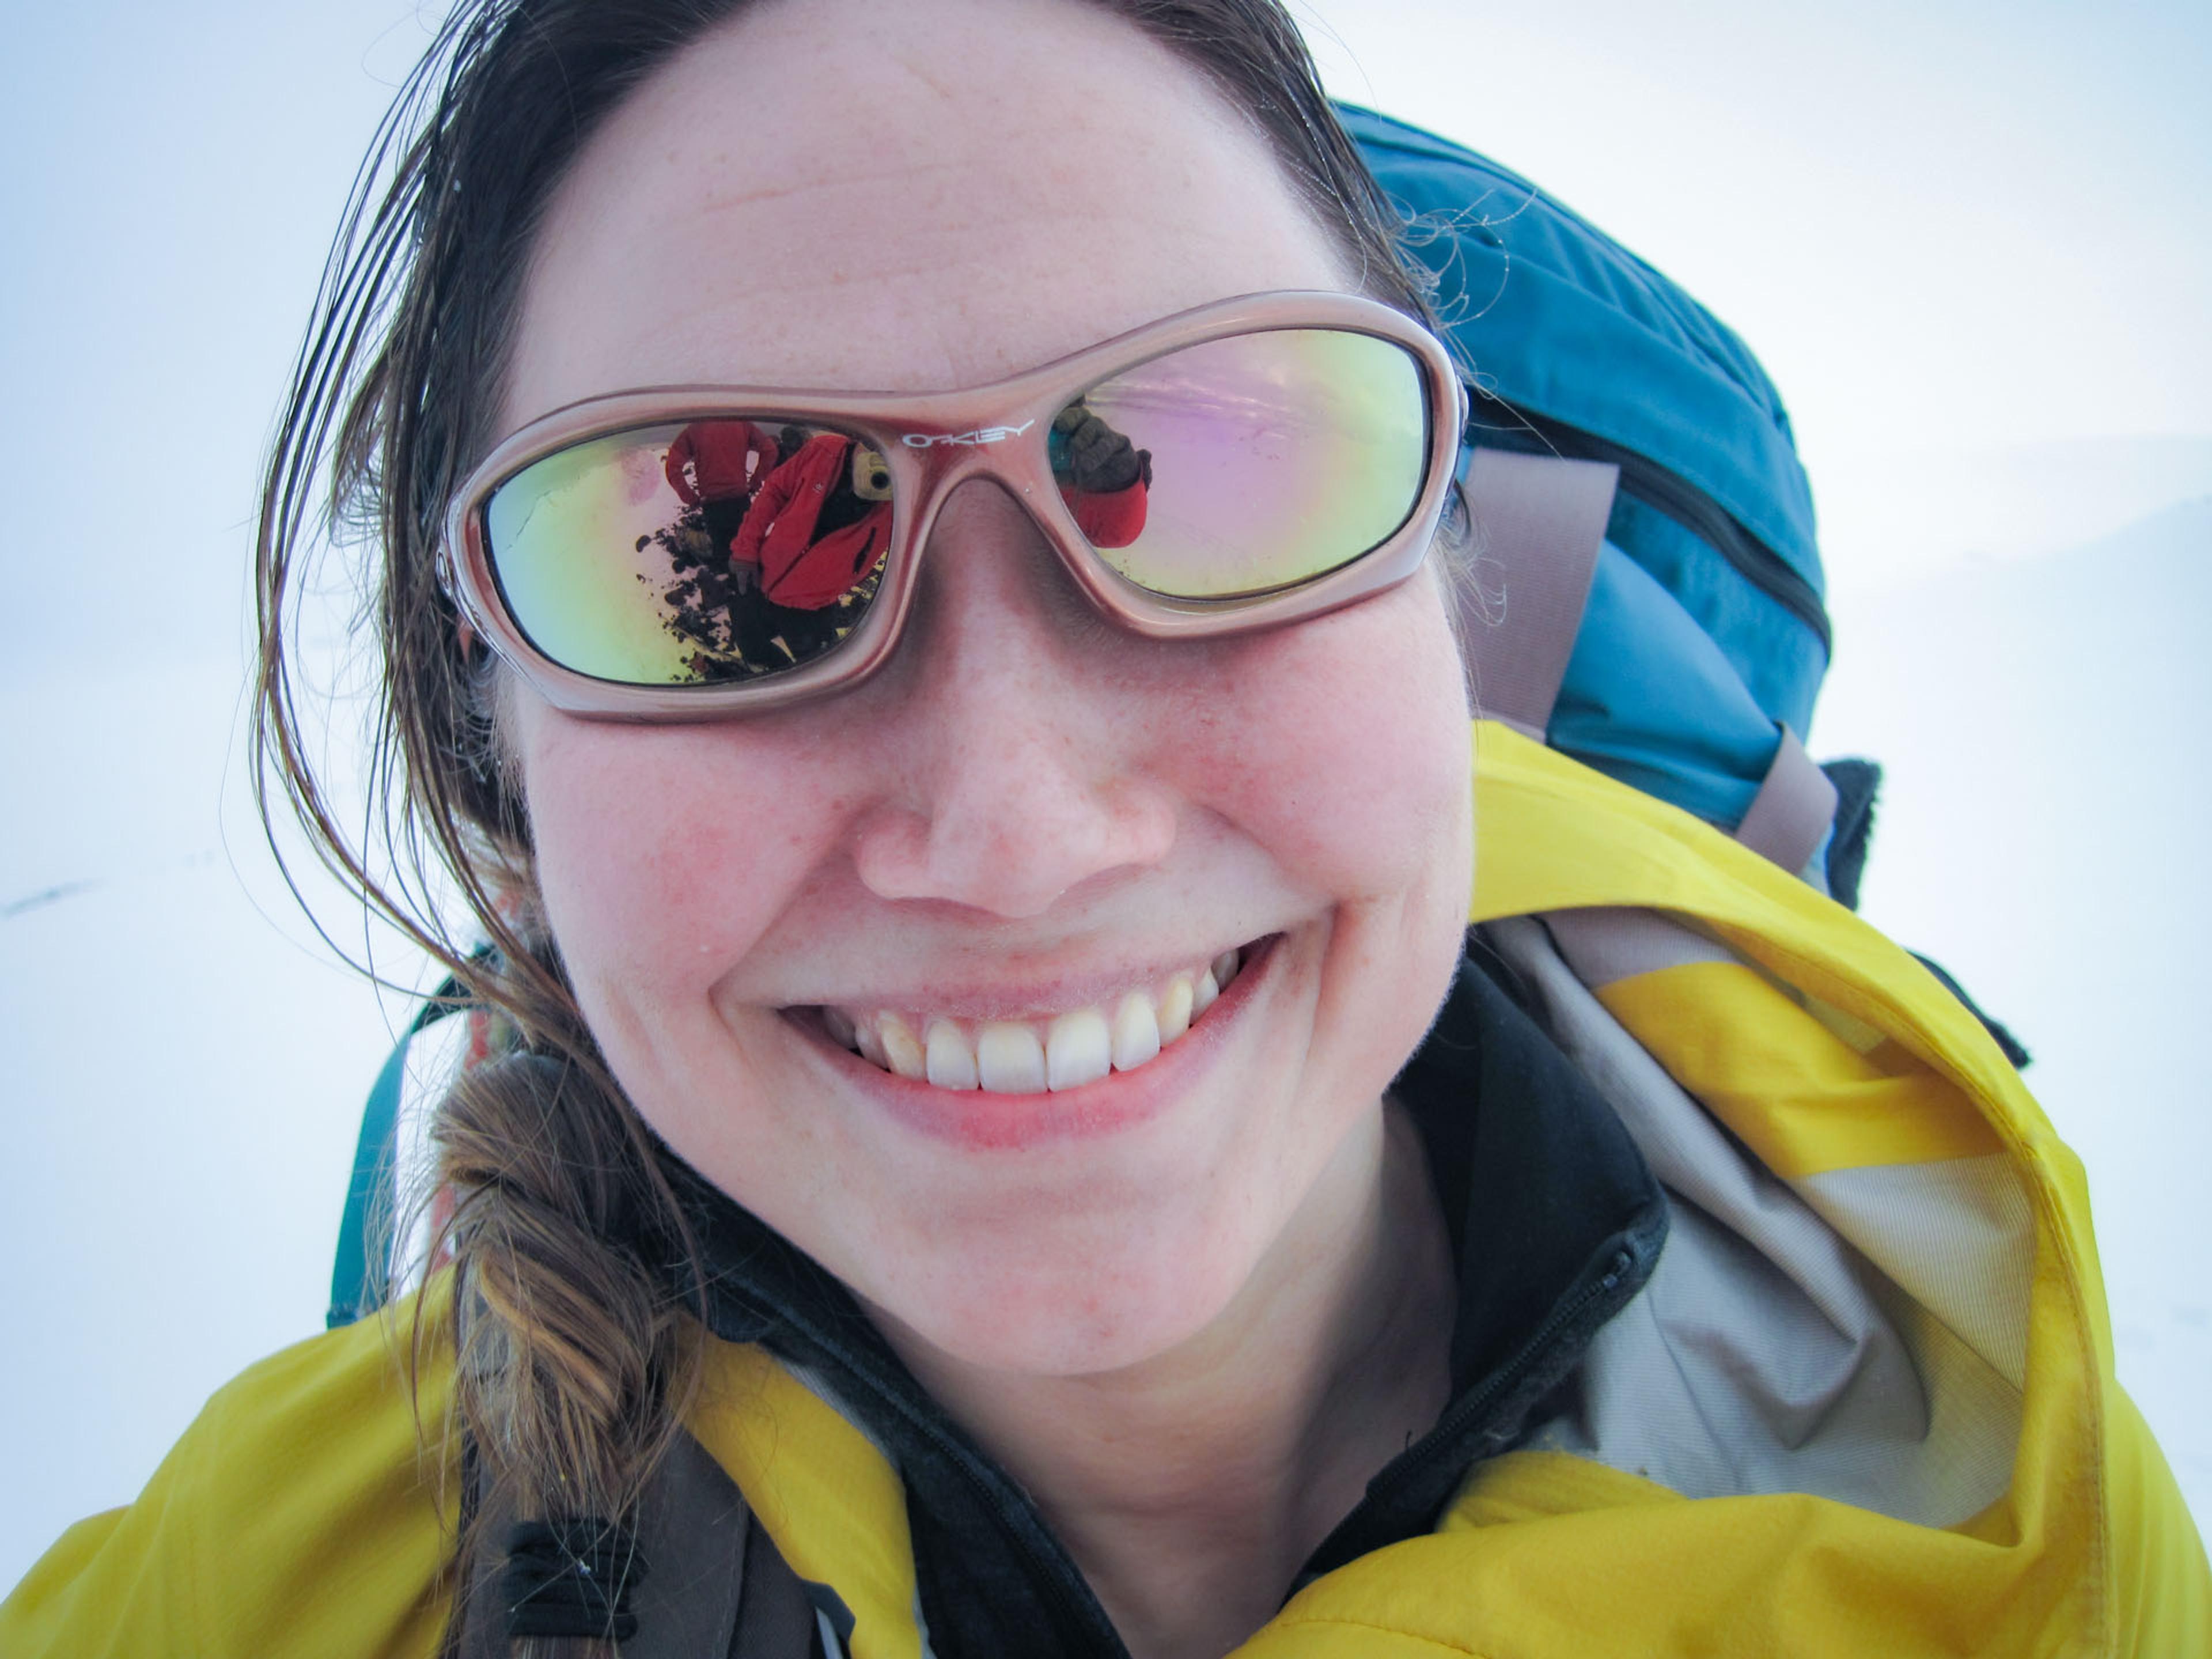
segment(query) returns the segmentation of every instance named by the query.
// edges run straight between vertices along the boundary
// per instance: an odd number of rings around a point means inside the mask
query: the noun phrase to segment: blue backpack
[[[1513,173],[1432,134],[1360,108],[1338,111],[1381,185],[1413,228],[1411,252],[1437,278],[1436,307],[1472,380],[1472,441],[1465,471],[1480,542],[1477,585],[1496,592],[1466,620],[1482,670],[1482,708],[1577,759],[1732,833],[1848,904],[1854,904],[1879,769],[1863,760],[1814,766],[1802,746],[1831,647],[1809,489],[1779,397],[1745,344],[1670,281]],[[348,1323],[383,1298],[368,1218],[390,1201],[405,1051],[414,1036],[453,1007],[460,988],[450,981],[423,1009],[378,1079],[368,1103],[341,1229],[329,1323]],[[2027,1058],[2002,1028],[1990,1024],[2015,1065]]]
[[[1791,733],[1806,732],[1831,647],[1810,493],[1780,398],[1745,344],[1667,278],[1516,174],[1472,152],[1412,126],[1358,108],[1339,112],[1384,190],[1414,228],[1411,252],[1437,278],[1436,306],[1473,380],[1473,450],[1568,458],[1619,469],[1581,616],[1541,737],[1573,757],[1732,832],[1741,825]]]
[[[1484,710],[1598,770],[1716,824],[1856,908],[1881,769],[1863,758],[1813,764],[1801,745],[1832,646],[1809,488],[1780,397],[1745,343],[1668,279],[1518,175],[1449,141],[1373,112],[1340,104],[1338,114],[1412,232],[1409,250],[1436,279],[1435,305],[1473,385],[1468,485],[1480,531],[1498,548],[1500,617],[1468,617],[1474,654],[1506,657],[1504,708],[1484,697]],[[1984,1026],[2013,1065],[2026,1066],[2028,1052],[1937,963],[1918,958]]]

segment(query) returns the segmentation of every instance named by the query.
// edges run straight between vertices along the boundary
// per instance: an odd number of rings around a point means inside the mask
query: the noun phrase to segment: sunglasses
[[[993,386],[929,396],[692,386],[621,392],[580,402],[531,423],[501,443],[466,480],[449,510],[444,574],[469,623],[553,705],[577,714],[653,720],[714,718],[785,707],[857,683],[884,663],[897,641],[938,512],[953,488],[974,477],[995,480],[1024,508],[1085,596],[1115,624],[1150,638],[1203,638],[1280,626],[1355,603],[1407,579],[1420,565],[1444,509],[1465,418],[1465,393],[1444,346],[1418,324],[1384,305],[1350,295],[1286,292],[1224,301],[1161,320]]]

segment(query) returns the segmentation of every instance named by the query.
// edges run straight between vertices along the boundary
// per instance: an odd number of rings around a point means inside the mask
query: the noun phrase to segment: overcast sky
[[[2212,488],[2212,7],[2196,4],[1731,0],[1524,5],[1349,0],[1304,8],[1334,89],[1467,141],[1528,175],[1675,276],[1750,341],[1783,389],[1813,474],[1838,623],[1838,664],[1812,747],[1878,749],[1894,769],[1869,887],[1875,918],[1948,961],[2039,1050],[2038,1080],[2096,1182],[2123,1366],[2204,1510],[2212,1504],[2212,1446],[2201,1421],[2212,1345],[2188,1222],[2212,1151],[2212,1093],[2198,1050],[2207,885],[2202,851],[2206,569]],[[12,1060],[0,1099],[15,1150],[0,1165],[0,1322],[40,1364],[9,1367],[0,1403],[44,1430],[0,1452],[0,1584],[70,1517],[128,1498],[209,1389],[253,1357],[318,1326],[344,1158],[391,1016],[343,975],[289,905],[257,842],[233,744],[255,470],[338,207],[362,145],[426,26],[392,0],[86,0],[21,9],[0,72],[0,1033]],[[2123,605],[2102,597],[2112,571],[2164,574]]]

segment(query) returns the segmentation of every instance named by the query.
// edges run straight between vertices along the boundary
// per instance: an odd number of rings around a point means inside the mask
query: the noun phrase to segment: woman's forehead
[[[1291,190],[1258,132],[1196,72],[1119,18],[1067,0],[939,0],[925,8],[811,0],[744,15],[690,47],[613,115],[553,197],[528,281],[506,408],[507,427],[575,398],[633,385],[707,381],[888,390],[933,390],[992,380],[1147,320],[1227,295],[1272,289],[1346,287],[1342,259]]]

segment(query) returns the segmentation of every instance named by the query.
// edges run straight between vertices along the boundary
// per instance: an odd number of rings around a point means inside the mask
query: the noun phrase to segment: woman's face
[[[1234,641],[1158,643],[1120,632],[1091,613],[1024,513],[994,484],[969,483],[948,502],[927,551],[914,613],[891,664],[863,686],[797,710],[714,725],[642,726],[566,717],[512,683],[507,725],[526,784],[545,907],[586,1018],[635,1106],[686,1160],[834,1271],[887,1319],[969,1363],[1056,1375],[1096,1371],[1165,1352],[1204,1329],[1271,1269],[1286,1272],[1371,1203],[1380,1161],[1382,1091],[1426,1030],[1455,963],[1470,880],[1468,746],[1460,665],[1430,575],[1322,621]],[[959,0],[916,8],[828,0],[763,9],[694,46],[617,112],[556,195],[530,273],[503,413],[508,428],[591,393],[677,381],[920,391],[988,382],[1197,303],[1260,289],[1352,288],[1341,256],[1293,197],[1261,142],[1197,75],[1119,21],[1058,0]],[[1143,1004],[1173,1027],[1176,976],[1257,946],[1223,999],[1154,1059],[1055,1094],[955,1090],[894,1074],[834,1042],[824,1027],[894,1010],[919,1042],[936,1022],[1003,1051],[1018,1078],[1024,1044],[1127,1026],[1132,1061],[1144,1050]]]

